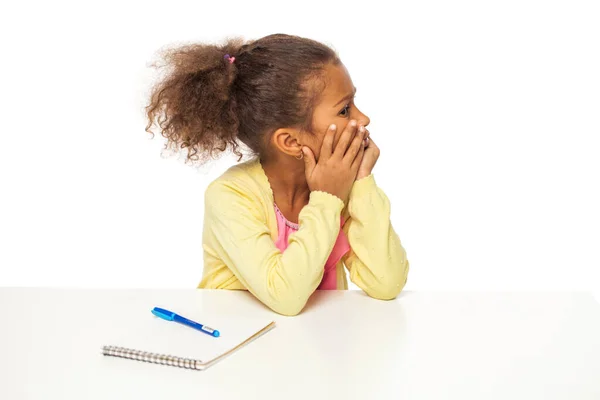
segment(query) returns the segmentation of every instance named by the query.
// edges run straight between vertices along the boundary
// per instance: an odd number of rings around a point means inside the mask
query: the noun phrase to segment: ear
[[[297,156],[302,150],[302,144],[300,140],[300,135],[299,130],[292,128],[280,128],[275,131],[272,135],[271,140],[271,145],[278,151],[291,156]]]

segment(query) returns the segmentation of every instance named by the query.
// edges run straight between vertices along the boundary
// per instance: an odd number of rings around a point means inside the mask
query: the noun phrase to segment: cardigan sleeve
[[[409,267],[409,262],[404,249],[398,236],[391,225],[390,216],[390,203],[388,198],[376,184],[372,174],[355,182],[350,193],[348,205],[348,210],[350,217],[345,223],[343,229],[349,241],[351,249],[342,259],[349,272],[351,281],[372,297],[380,299],[393,299],[398,295],[406,284]]]
[[[267,224],[262,203],[231,182],[213,182],[205,191],[205,209],[203,239],[203,247],[222,260],[244,286],[256,297],[275,312],[285,315],[296,315],[303,309],[310,296],[317,288],[324,274],[324,266],[337,238],[340,228],[340,215],[344,205],[343,201],[334,195],[316,190],[310,193],[309,203],[299,213],[299,230],[289,235],[288,246],[283,253],[276,247]]]

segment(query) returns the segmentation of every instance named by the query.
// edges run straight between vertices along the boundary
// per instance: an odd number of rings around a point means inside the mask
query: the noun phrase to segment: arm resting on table
[[[343,228],[348,238],[351,249],[343,258],[344,263],[350,274],[350,280],[372,297],[380,299],[394,299],[406,285],[409,268],[409,262],[404,249],[398,236],[391,225],[390,216],[390,200],[376,184],[372,174],[355,182],[351,191],[348,206],[350,217]]]
[[[283,254],[275,245],[264,217],[261,212],[260,203],[250,198],[229,184],[220,182],[209,185],[205,194],[205,212],[203,242],[204,249],[221,259],[247,289],[262,302],[276,312],[285,315],[296,315],[303,309],[309,297],[317,288],[324,274],[324,266],[338,236],[340,227],[340,215],[344,205],[341,199],[326,192],[316,191],[311,192],[309,202],[299,213],[299,230],[290,235],[288,246]],[[210,287],[210,281],[205,284]]]

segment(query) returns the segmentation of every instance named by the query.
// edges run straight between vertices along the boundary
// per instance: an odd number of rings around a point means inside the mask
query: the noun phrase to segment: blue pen
[[[168,321],[174,321],[190,327],[201,331],[205,333],[214,337],[220,337],[220,332],[209,327],[196,322],[192,321],[173,312],[161,308],[155,307],[151,312],[156,316]]]

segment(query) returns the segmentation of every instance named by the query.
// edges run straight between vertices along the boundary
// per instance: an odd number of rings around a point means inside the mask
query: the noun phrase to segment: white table
[[[1,288],[0,293],[0,399],[230,399],[529,399],[600,399],[600,307],[590,294],[577,292],[405,292],[395,301],[377,301],[357,291],[316,292],[303,313],[295,317],[284,317],[271,312],[246,292],[187,290],[81,290]],[[131,313],[147,312],[158,303],[169,304],[176,310],[209,310],[270,317],[276,320],[277,327],[206,371],[196,371],[102,356],[99,346],[115,324],[126,324]]]

